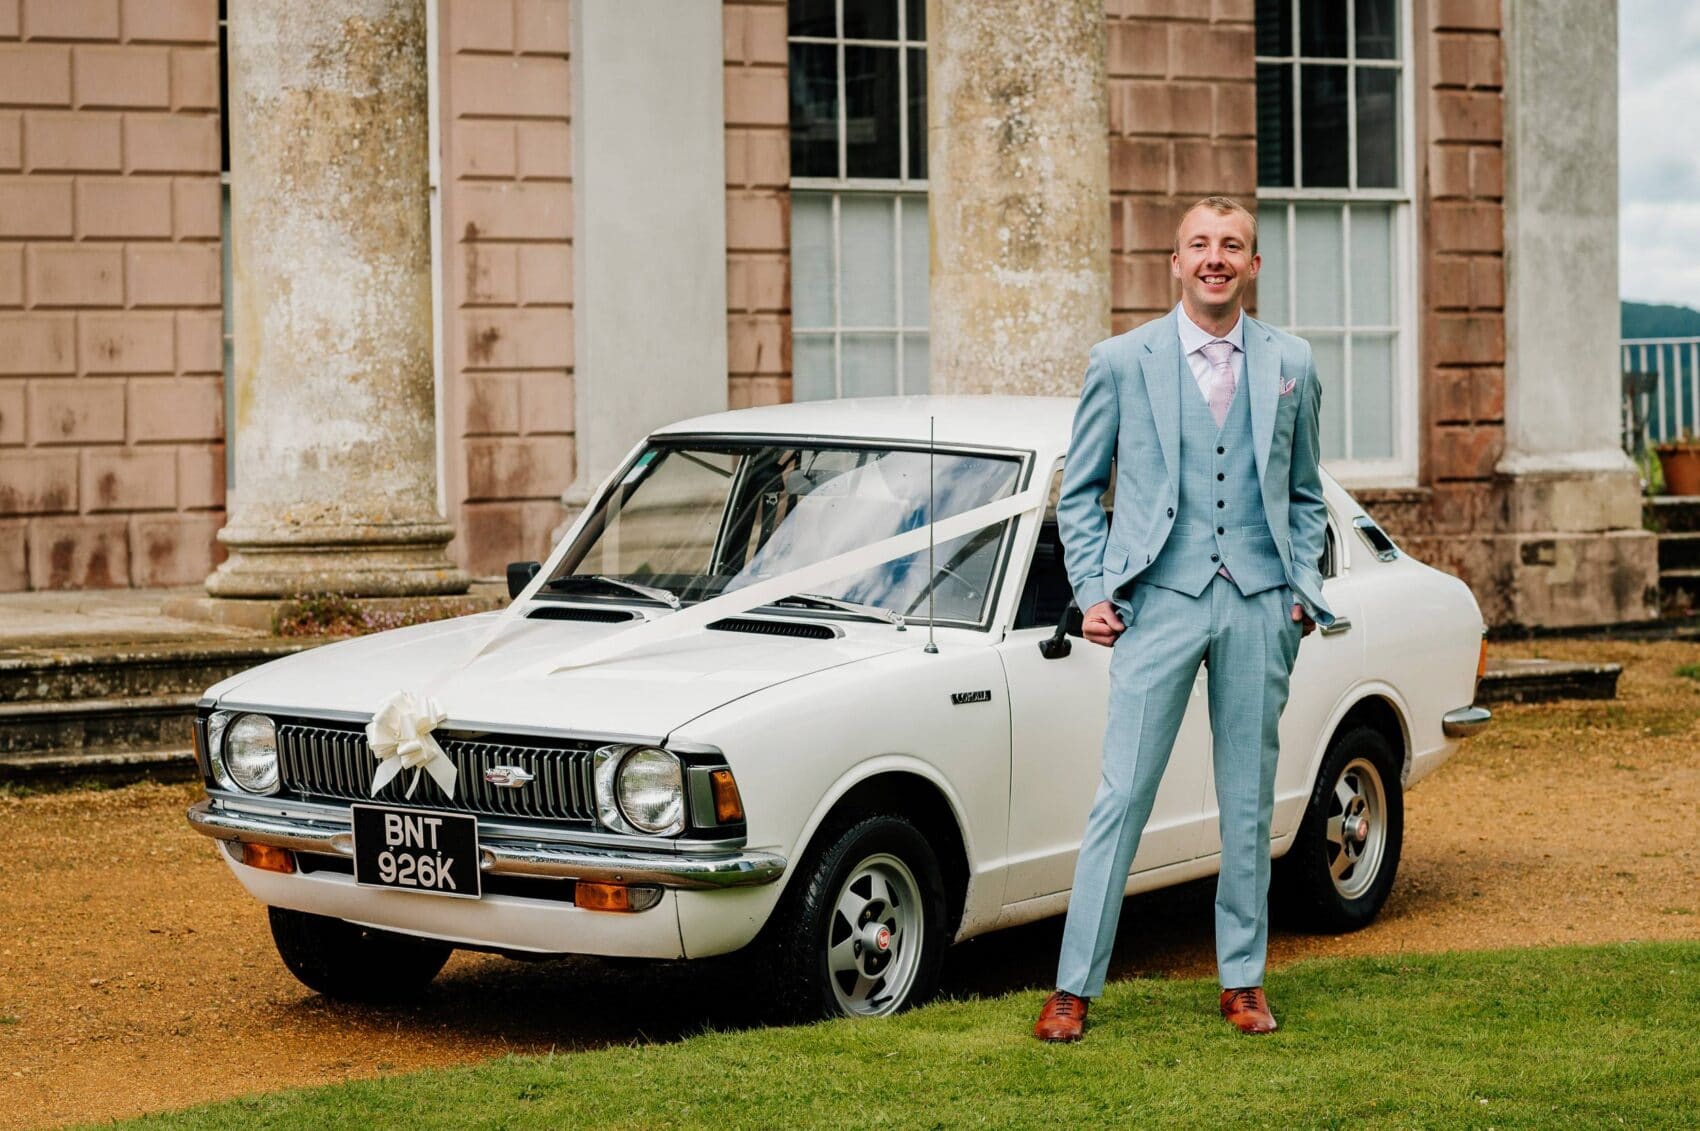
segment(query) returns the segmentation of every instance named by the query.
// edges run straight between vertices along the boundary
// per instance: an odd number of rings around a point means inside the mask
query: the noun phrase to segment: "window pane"
[[[1343,383],[1343,348],[1340,336],[1335,334],[1307,334],[1321,386],[1321,415],[1319,426],[1323,460],[1341,458],[1346,455]]]
[[[833,339],[831,334],[795,334],[793,338],[793,374],[792,397],[794,401],[835,398],[833,364]]]
[[[826,194],[794,193],[792,200],[792,299],[794,326],[798,328],[833,326],[833,264],[831,218],[831,196]]]
[[[1294,211],[1296,268],[1295,299],[1295,325],[1305,327],[1342,325],[1344,320],[1341,212],[1339,206],[1296,206]]]
[[[895,325],[896,254],[893,198],[889,196],[865,196],[846,193],[840,199],[840,224],[842,265],[840,303],[842,326],[890,327]]]
[[[893,48],[846,46],[844,50],[847,117],[847,177],[895,178],[899,176],[899,115],[898,50]]]
[[[1347,53],[1347,35],[1346,0],[1301,0],[1299,33],[1300,53],[1308,57],[1344,57]]]
[[[1356,326],[1392,325],[1394,320],[1392,295],[1393,261],[1392,210],[1390,206],[1366,205],[1352,205],[1351,225],[1352,322]]]
[[[898,0],[844,0],[844,33],[846,39],[871,39],[894,40],[898,37]]]
[[[927,335],[908,334],[903,337],[904,385],[903,394],[923,394],[930,390],[929,339]]]
[[[1351,406],[1352,456],[1358,459],[1386,459],[1394,456],[1393,339],[1391,335],[1354,335],[1352,342]]]
[[[835,0],[788,0],[789,23],[788,35],[832,38],[836,33]]]
[[[1278,326],[1284,327],[1293,324],[1288,304],[1287,207],[1281,203],[1265,203],[1258,210],[1258,246],[1262,262],[1257,281],[1257,317]]]
[[[1361,58],[1389,59],[1398,58],[1399,44],[1397,21],[1397,0],[1355,0],[1355,21],[1356,53]]]
[[[926,0],[906,0],[907,36],[910,40],[924,40],[926,36],[926,25],[925,20]]]
[[[1342,66],[1302,66],[1301,71],[1301,158],[1300,181],[1305,187],[1346,187],[1348,183],[1347,68]]]
[[[1260,64],[1256,66],[1257,86],[1257,139],[1258,185],[1274,187],[1291,187],[1294,183],[1293,157],[1294,153],[1293,132],[1292,66],[1288,64]]]
[[[893,395],[896,391],[896,334],[850,334],[843,335],[843,395],[847,397]]]
[[[1255,53],[1259,55],[1287,56],[1292,53],[1291,0],[1257,0],[1255,16],[1256,36]]]
[[[927,173],[926,54],[924,50],[912,49],[907,52],[908,78],[908,176],[913,179],[926,179]]]
[[[789,79],[792,176],[838,177],[836,48],[830,45],[791,44],[789,50]]]
[[[1356,69],[1358,136],[1358,188],[1398,188],[1399,107],[1398,102],[1398,72],[1388,69]]]
[[[902,325],[909,327],[925,327],[929,325],[929,296],[930,256],[927,199],[921,196],[904,196],[902,200],[902,232],[903,300]]]

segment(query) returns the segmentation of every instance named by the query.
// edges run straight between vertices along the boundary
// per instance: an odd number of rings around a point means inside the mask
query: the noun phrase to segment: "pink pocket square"
[[[1279,387],[1278,395],[1284,397],[1293,393],[1296,387],[1297,379],[1289,379],[1282,382]]]

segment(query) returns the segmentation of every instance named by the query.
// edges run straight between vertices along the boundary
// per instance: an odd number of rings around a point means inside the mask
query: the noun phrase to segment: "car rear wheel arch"
[[[1411,746],[1406,723],[1397,705],[1387,697],[1379,694],[1370,694],[1353,704],[1334,726],[1327,745],[1332,746],[1341,736],[1361,727],[1372,729],[1384,738],[1400,763],[1400,784],[1408,783],[1411,767]]]

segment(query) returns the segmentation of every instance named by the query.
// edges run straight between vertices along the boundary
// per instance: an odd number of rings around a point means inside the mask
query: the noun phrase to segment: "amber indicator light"
[[[710,774],[711,787],[714,804],[716,821],[723,824],[738,822],[744,820],[744,812],[739,792],[731,771],[727,769],[718,769]]]
[[[595,911],[626,912],[633,910],[629,888],[623,885],[580,881],[576,885],[575,904],[582,909]]]
[[[1477,671],[1476,677],[1478,681],[1484,678],[1487,666],[1487,642],[1484,638],[1481,644]]]
[[[296,870],[292,854],[289,850],[261,844],[244,843],[242,847],[243,863],[249,866],[278,873],[291,874]]]

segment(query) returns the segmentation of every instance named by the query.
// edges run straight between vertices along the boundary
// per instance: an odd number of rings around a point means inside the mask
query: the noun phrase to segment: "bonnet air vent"
[[[639,619],[639,613],[625,609],[605,609],[574,606],[544,606],[532,609],[527,615],[527,619],[542,619],[604,623],[618,623]]]
[[[708,624],[707,628],[711,630],[814,639],[832,639],[841,635],[840,631],[827,625],[802,621],[773,620],[739,617],[721,619]]]

